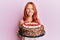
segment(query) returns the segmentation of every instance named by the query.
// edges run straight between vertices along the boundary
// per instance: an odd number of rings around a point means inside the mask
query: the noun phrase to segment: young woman
[[[21,25],[25,22],[38,22],[40,25],[40,22],[37,16],[37,10],[35,4],[32,2],[28,2],[25,7],[24,12],[23,20],[22,18],[20,21],[20,25]],[[35,38],[28,38],[20,36],[19,36],[21,40],[35,40]]]

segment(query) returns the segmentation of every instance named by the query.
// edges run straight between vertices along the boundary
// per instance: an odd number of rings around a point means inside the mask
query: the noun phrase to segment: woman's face
[[[33,15],[34,13],[33,7],[32,4],[28,4],[27,9],[26,7],[27,14],[29,17]]]

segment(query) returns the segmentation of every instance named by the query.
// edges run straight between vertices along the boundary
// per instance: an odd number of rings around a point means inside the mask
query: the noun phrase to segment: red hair
[[[29,4],[32,4],[34,12],[33,16],[31,17],[33,18],[32,22],[36,22],[40,24],[39,20],[38,22],[37,14],[37,10],[35,4],[32,2],[28,2],[25,7],[24,12],[23,20],[25,21],[28,17],[26,9]]]

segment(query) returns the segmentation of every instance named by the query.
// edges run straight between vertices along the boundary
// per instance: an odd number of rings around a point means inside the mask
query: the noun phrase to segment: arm
[[[22,26],[24,22],[23,20],[24,19],[20,20],[19,25],[20,26]]]
[[[18,37],[21,37],[21,35],[19,35],[19,29],[22,25],[24,23],[23,20],[20,20],[19,23],[17,33]]]

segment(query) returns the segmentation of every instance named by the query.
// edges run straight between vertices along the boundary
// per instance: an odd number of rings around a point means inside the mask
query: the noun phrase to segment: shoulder
[[[18,22],[21,24],[25,23],[24,22],[24,20],[22,19]]]
[[[23,22],[23,19],[21,19],[20,22]]]
[[[40,19],[37,20],[40,22]]]
[[[38,19],[38,23],[41,24],[40,19]]]

